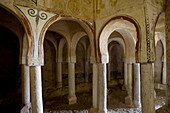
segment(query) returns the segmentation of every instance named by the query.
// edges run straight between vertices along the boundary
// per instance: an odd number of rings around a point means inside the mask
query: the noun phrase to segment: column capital
[[[101,58],[101,63],[103,63],[104,64],[109,62],[109,55],[102,55]]]
[[[62,58],[58,58],[57,60],[56,58],[56,63],[59,62],[63,62],[63,59]]]
[[[68,62],[76,63],[76,56],[68,56],[67,62],[70,63]]]
[[[136,61],[135,62],[135,57],[131,57],[133,58],[123,58],[123,61],[128,64],[135,63]]]
[[[162,57],[162,62],[166,62],[166,58],[164,57]]]
[[[139,63],[132,63],[135,65],[139,66],[141,64]]]
[[[23,22],[25,26],[26,35],[28,40],[28,48],[27,59],[27,63],[29,66],[33,66],[44,65],[44,55],[43,44],[44,38],[46,31],[51,24],[57,19],[59,15],[57,14],[52,13],[42,10],[37,9],[37,8],[21,6],[21,5],[14,4],[16,11]]]

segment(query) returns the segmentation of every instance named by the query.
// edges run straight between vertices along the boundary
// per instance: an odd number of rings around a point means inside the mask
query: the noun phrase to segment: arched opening
[[[163,67],[162,59],[163,61],[162,57],[163,59],[163,53],[164,55],[163,51],[164,53],[163,46],[163,45],[161,41],[158,41],[157,45],[156,46],[156,60],[154,64],[154,79],[155,83],[160,83],[161,85],[162,81],[163,77],[162,79],[163,73],[162,74],[163,70],[162,71]]]
[[[1,14],[0,21],[0,31],[1,35],[0,48],[0,92],[0,112],[7,113],[11,112],[16,113],[18,113],[23,106],[21,92],[21,65],[18,65],[21,63],[21,59],[22,41],[24,31],[23,27],[17,17],[16,17],[15,13],[8,9],[9,10],[4,9],[7,8],[3,6],[2,8],[0,5],[0,16]]]
[[[107,94],[108,100],[107,98],[108,103],[108,107],[106,108],[110,109],[119,108],[127,106],[125,103],[125,98],[127,95],[127,91],[123,89],[122,91],[122,89],[124,85],[125,80],[124,77],[124,63],[123,61],[125,53],[124,42],[121,35],[117,32],[113,32],[110,37],[109,40],[108,46],[109,58],[109,63],[107,65],[107,84]]]
[[[122,108],[132,107],[134,105],[134,101],[137,101],[139,108],[139,103],[140,93],[139,89],[140,89],[139,81],[133,82],[134,76],[133,78],[134,75],[133,70],[134,72],[133,64],[136,64],[135,59],[135,52],[137,52],[138,51],[138,47],[135,46],[139,44],[135,44],[138,43],[140,36],[139,30],[139,26],[137,22],[131,18],[122,16],[118,16],[113,18],[108,21],[107,22],[102,29],[99,34],[99,39],[98,37],[99,45],[99,55],[101,63],[104,63],[100,66],[107,64],[111,55],[109,55],[109,51],[108,47],[109,45],[108,43],[110,39],[109,38],[113,39],[117,37],[122,39],[124,43],[123,45],[120,40],[114,40],[117,41],[121,46],[122,51],[123,49],[123,52],[121,52],[123,57],[121,63],[122,61],[122,67],[124,62],[124,76],[122,76],[119,78],[123,77],[124,79],[122,85],[123,83],[123,87],[119,87],[120,94],[118,94],[115,97],[117,105],[116,103],[109,104],[109,100],[111,100],[113,99],[111,95],[109,98],[108,89],[107,87],[107,95],[108,107],[109,109]],[[104,83],[99,87],[104,87],[100,90],[102,91],[104,90],[105,91],[105,84],[106,84],[103,77],[105,78],[105,74],[102,75],[101,73],[101,78],[98,80],[103,80],[102,82]],[[139,79],[140,73],[140,71],[136,71],[135,76],[137,76]],[[139,65],[135,65],[136,70],[140,70],[140,66]],[[105,103],[105,98],[103,98],[101,103],[102,105],[104,101]],[[101,93],[101,97],[105,97],[105,94]],[[133,97],[136,93],[137,95],[137,99]],[[137,87],[135,90],[133,86],[135,84]],[[120,97],[124,97],[122,98],[118,98],[121,96],[119,95],[124,94]],[[118,51],[119,50],[114,50],[114,52]],[[116,93],[115,94],[119,91],[115,90]],[[106,71],[102,72],[104,73]],[[121,53],[117,54],[118,55]],[[123,92],[125,93],[120,93]]]
[[[43,76],[46,76],[48,80],[49,79],[51,80],[50,84],[55,84],[55,86],[56,87],[50,87],[54,85],[49,85],[48,89],[43,89],[44,111],[51,111],[72,110],[78,110],[87,109],[91,107],[92,100],[89,97],[88,102],[85,96],[87,96],[85,92],[88,92],[88,96],[90,95],[91,97],[91,83],[86,83],[89,85],[84,84],[85,78],[85,62],[88,60],[89,66],[90,64],[90,54],[89,52],[88,55],[89,55],[87,59],[87,52],[91,50],[91,44],[84,27],[76,21],[72,20],[66,20],[62,19],[53,23],[48,29],[45,37],[44,44],[44,48],[45,60],[44,58],[46,64],[44,66]],[[51,71],[54,73],[53,74],[49,71],[54,67],[55,67],[55,71]],[[46,46],[50,45],[54,45],[54,47],[45,47]],[[55,66],[51,66],[54,65],[51,60],[56,63]],[[52,74],[56,76],[51,78]],[[48,53],[47,49],[50,48]],[[50,55],[54,55],[51,58]],[[89,78],[88,76],[88,80],[91,81]],[[88,49],[89,47],[90,45],[90,49]],[[49,66],[48,64],[47,62],[49,62]],[[84,86],[88,86],[88,88],[86,87]],[[45,55],[48,54],[47,56]],[[93,69],[88,69],[91,70]]]
[[[44,45],[44,60],[45,60],[43,68],[42,66],[42,71],[43,79],[42,77],[43,83],[43,98],[45,111],[62,110],[64,109],[65,111],[65,106],[67,106],[67,102],[68,84],[68,62],[67,63],[68,55],[68,45],[65,40],[66,40],[63,36],[56,32],[48,30],[45,36]],[[60,66],[61,76],[61,81],[59,81],[58,76],[58,67]],[[60,63],[61,65],[57,65]],[[61,62],[62,60],[62,64]],[[60,82],[62,83],[59,83]]]
[[[75,66],[76,72],[75,71],[76,75],[76,82],[75,80],[76,84],[84,83],[85,79],[85,73],[84,75],[85,71],[85,49],[86,49],[82,43],[79,42],[81,41],[79,41],[76,48],[76,62]],[[81,38],[80,40],[82,40]]]
[[[55,57],[56,53],[53,43],[49,40],[47,39],[49,38],[45,38],[44,43],[44,66],[42,68],[42,77],[43,83],[42,81],[43,85],[43,88],[54,87],[55,87],[55,69],[56,71],[55,64]],[[45,34],[48,35],[48,34],[49,33]]]
[[[155,46],[156,58],[154,64],[153,62],[154,68],[154,82],[155,94],[156,102],[155,100],[156,108],[157,109],[158,109],[162,107],[164,104],[165,106],[166,100],[166,90],[167,78],[166,71],[167,73],[166,64],[166,47],[165,30],[165,14],[166,13],[162,12],[158,15],[157,20],[155,26],[155,32],[154,36],[155,40]]]
[[[75,78],[76,86],[76,94],[78,101],[78,108],[81,110],[90,109],[92,105],[92,85],[91,81],[93,81],[89,78],[91,78],[90,75],[92,69],[92,65],[90,63],[89,59],[87,58],[88,53],[86,52],[89,52],[88,48],[90,44],[89,40],[87,36],[83,36],[85,37],[81,37],[77,44],[76,49],[76,63],[75,67],[76,79]],[[76,109],[75,107],[74,109]]]
[[[4,27],[0,26],[0,31],[2,38],[1,36],[0,47],[0,54],[1,52],[0,59],[0,98],[0,112],[11,112],[16,113],[20,111],[21,103],[21,68],[19,64],[19,51],[20,47],[18,37],[12,32],[8,29]]]

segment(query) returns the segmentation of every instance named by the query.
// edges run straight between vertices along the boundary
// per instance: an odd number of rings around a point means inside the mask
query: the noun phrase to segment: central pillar
[[[141,108],[141,101],[140,88],[140,64],[138,63],[134,63],[134,103],[135,107],[139,108],[140,106]]]
[[[69,68],[68,72],[69,70],[68,81],[69,88],[68,103],[69,105],[77,103],[77,98],[75,94],[75,63],[69,62],[68,65],[68,70]]]
[[[42,94],[42,90],[41,75],[41,66],[31,66],[30,68],[31,84],[31,99],[32,113],[43,113],[43,107]]]
[[[22,64],[22,103],[24,106],[30,103],[30,79],[29,70],[29,66],[27,66],[24,64]]]
[[[162,64],[163,62],[163,67],[162,71],[163,69],[162,80],[162,84],[165,84],[166,86],[166,81],[167,77],[166,72],[167,71],[166,68],[166,58],[164,58]]]
[[[124,62],[124,83],[123,90],[125,90],[126,89],[127,91],[127,63]]]
[[[98,66],[98,113],[107,113],[107,78],[106,75],[107,77],[106,67],[106,63],[99,63]]]
[[[125,97],[125,103],[129,105],[130,105],[134,104],[132,102],[132,85],[133,81],[132,70],[132,63],[128,63],[127,66],[127,89],[128,95],[129,96]]]
[[[57,62],[57,67],[56,65],[57,69],[55,70],[57,70],[56,75],[57,73],[56,77],[57,75],[57,82],[56,86],[57,88],[61,88],[62,86],[62,63],[61,62]]]
[[[152,63],[142,63],[141,66],[141,85],[142,85],[141,89],[142,99],[141,98],[142,102],[142,113],[155,113],[155,106],[154,91],[154,83],[153,68]]]
[[[96,113],[97,111],[97,106],[98,100],[97,102],[98,96],[98,92],[97,94],[98,90],[98,67],[96,63],[94,63],[93,66],[93,74],[92,87],[92,96],[93,94],[92,99],[93,99],[92,102],[92,113]]]

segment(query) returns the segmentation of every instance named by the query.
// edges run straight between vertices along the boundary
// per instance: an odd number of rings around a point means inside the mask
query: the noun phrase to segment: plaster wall
[[[17,36],[21,41],[24,33],[24,30],[21,24],[15,16],[6,10],[4,8],[0,7],[0,16],[1,14],[0,21],[0,25],[6,27],[12,31],[16,36],[17,34]]]
[[[26,6],[28,5],[34,7],[35,7],[46,10],[57,13],[58,14],[62,14],[72,16],[79,18],[85,19],[87,20],[91,20],[92,22],[93,18],[93,1],[91,0],[14,0],[14,3],[19,4],[26,5]],[[34,3],[33,1],[37,2],[38,3]]]

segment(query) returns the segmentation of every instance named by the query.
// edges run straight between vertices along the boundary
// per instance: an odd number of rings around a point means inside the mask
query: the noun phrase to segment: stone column
[[[98,100],[97,102],[98,96],[98,92],[97,94],[98,90],[98,67],[96,63],[94,63],[93,66],[93,76],[92,89],[92,96],[93,94],[92,99],[93,97],[92,104],[92,108],[94,113],[98,112],[97,111],[97,106]]]
[[[155,63],[152,63],[152,66],[153,76],[154,84],[155,82],[155,72],[154,67],[155,69]],[[156,93],[154,89],[154,97],[156,100]]]
[[[89,82],[89,61],[85,61],[85,82]]]
[[[153,73],[155,73],[154,66],[155,68],[155,63],[152,63],[152,64],[153,76],[153,78],[155,74]]]
[[[141,85],[142,85],[141,89],[142,99],[141,98],[142,102],[142,113],[155,113],[155,106],[154,91],[154,81],[153,72],[153,68],[152,63],[142,63],[141,66]]]
[[[43,107],[42,94],[42,90],[41,75],[41,66],[31,66],[30,68],[31,88],[31,99],[32,113],[43,113]]]
[[[112,80],[111,79],[110,76],[110,63],[108,63],[107,66],[108,71],[107,76],[108,81]]]
[[[167,71],[166,68],[166,58],[164,58],[163,61],[163,67],[162,72],[163,70],[162,77],[162,84],[165,84],[166,86],[166,81],[167,77],[166,72]]]
[[[29,70],[29,66],[27,66],[24,64],[22,64],[22,103],[24,106],[30,103],[30,79]]]
[[[57,72],[56,70],[57,82],[56,87],[59,88],[63,87],[62,86],[62,63],[61,62],[57,62],[57,67],[56,65],[57,70],[56,68]]]
[[[128,63],[127,66],[127,89],[128,95],[125,99],[125,103],[129,105],[132,105],[132,85],[133,81],[132,70],[132,63]]]
[[[69,62],[68,65],[68,73],[69,71],[68,78],[69,92],[68,99],[68,103],[69,105],[77,103],[77,98],[75,94],[75,63]]]
[[[127,89],[127,63],[124,62],[124,89]]]
[[[135,107],[139,108],[140,106],[141,108],[141,101],[140,88],[140,64],[138,63],[134,63],[134,103]]]
[[[106,73],[107,75],[106,68],[106,63],[102,64],[101,62],[99,65],[98,63],[98,113],[107,113],[107,76]]]

